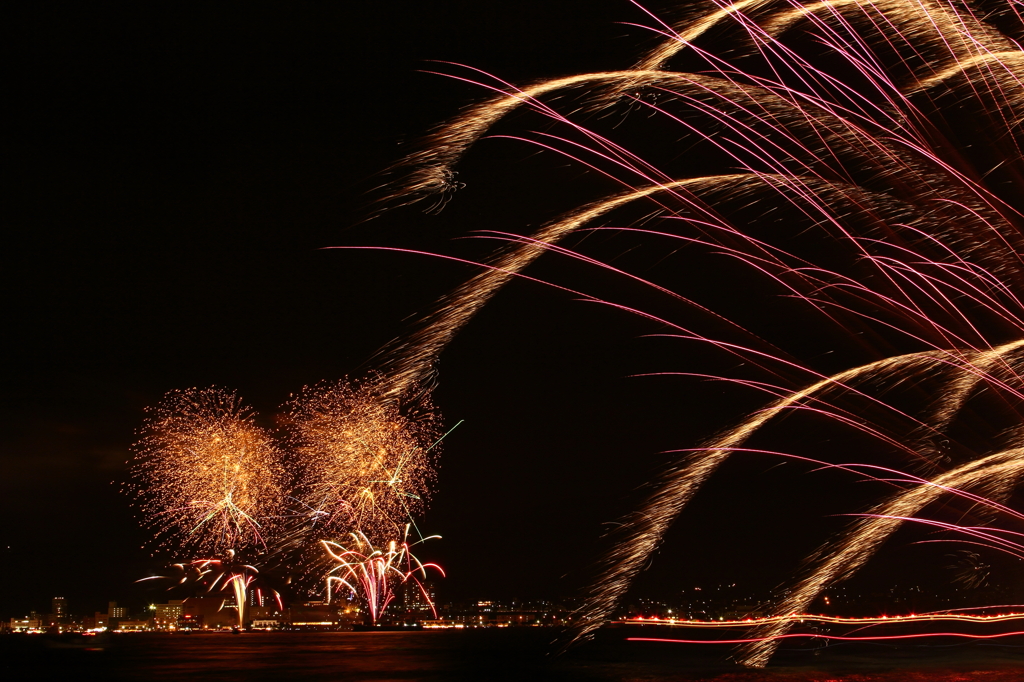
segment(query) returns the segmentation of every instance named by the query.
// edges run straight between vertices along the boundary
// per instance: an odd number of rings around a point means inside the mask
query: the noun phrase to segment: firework
[[[968,550],[960,550],[948,556],[955,561],[949,568],[955,572],[955,580],[968,589],[975,589],[987,586],[990,573],[992,567],[983,561],[979,553]]]
[[[778,377],[774,382],[735,380],[774,397],[773,404],[706,442],[654,482],[644,506],[620,524],[572,637],[584,637],[607,618],[690,499],[726,458],[779,413],[811,411],[873,436],[925,476],[904,479],[900,490],[808,561],[808,570],[776,609],[776,616],[803,611],[822,589],[854,574],[900,525],[946,494],[967,494],[1004,500],[1020,480],[1023,434],[1019,425],[996,433],[986,451],[940,447],[967,401],[986,389],[998,395],[1012,414],[1019,402],[1024,310],[1017,293],[1024,282],[1022,124],[1024,120],[1024,54],[1017,42],[1024,32],[1016,3],[982,3],[742,0],[697,5],[680,24],[655,26],[667,40],[628,70],[577,75],[520,88],[473,70],[468,77],[496,94],[439,129],[398,167],[392,200],[401,205],[441,195],[440,208],[456,186],[454,169],[469,148],[513,110],[525,110],[560,124],[562,133],[529,133],[513,136],[570,159],[614,181],[623,189],[567,212],[528,237],[493,235],[511,241],[483,263],[486,269],[440,300],[408,337],[388,349],[381,366],[390,376],[385,395],[424,379],[455,334],[505,285],[544,252],[554,252],[612,269],[558,245],[566,236],[620,216],[633,221],[642,206],[645,227],[615,228],[639,237],[708,250],[762,274],[775,289],[841,331],[862,330],[876,359],[839,373],[818,373],[738,323],[729,327],[737,339],[714,339],[660,317],[644,315],[679,338],[712,344]],[[615,126],[628,127],[638,109],[673,127],[678,138],[661,149],[698,149],[702,154],[673,154],[683,161],[684,178],[667,163],[656,166],[610,138]],[[941,377],[941,392],[922,412],[910,415],[864,389],[923,376]],[[757,625],[742,643],[741,661],[763,667],[791,623],[779,619]],[[706,316],[711,311],[654,283],[644,282]],[[899,421],[901,429],[882,428],[866,415],[882,413]],[[912,353],[892,354],[893,345],[909,345]],[[667,221],[664,230],[648,226],[657,217]],[[590,128],[579,117],[597,113]],[[623,304],[602,301],[625,311],[639,313]],[[861,401],[858,410],[841,406],[851,400]],[[691,70],[671,70],[677,61]]]
[[[362,532],[353,532],[347,547],[333,541],[322,541],[322,545],[328,557],[337,564],[331,569],[326,580],[327,602],[341,588],[345,588],[350,594],[358,595],[366,606],[371,623],[377,623],[396,596],[394,588],[398,585],[412,584],[419,592],[436,617],[436,610],[421,580],[427,579],[427,568],[436,570],[443,576],[443,570],[435,564],[430,563],[424,564],[412,554],[408,540],[408,526],[401,541],[392,540],[386,543],[386,549],[377,549]],[[436,538],[432,536],[420,541]]]
[[[593,587],[576,633],[582,637],[598,626],[614,608],[668,528],[699,488],[732,453],[774,418],[794,409],[809,409],[871,434],[921,461],[932,472],[939,466],[939,453],[927,446],[933,439],[924,437],[913,449],[828,403],[828,393],[857,393],[857,384],[893,376],[907,377],[928,369],[941,371],[952,375],[930,412],[917,422],[918,429],[928,436],[943,433],[982,377],[992,380],[996,374],[993,366],[1017,360],[1016,354],[1024,344],[1014,342],[988,351],[968,352],[930,352],[890,358],[825,378],[803,390],[786,395],[692,454],[678,467],[666,473],[645,505],[624,524],[612,549],[603,560],[602,576]],[[897,519],[887,524],[874,524],[871,529],[851,528],[850,556],[856,556],[857,566],[843,566],[842,577],[850,576],[901,523]],[[807,606],[820,591],[835,581],[841,573],[819,569],[804,587],[806,591],[796,603],[779,604],[780,613],[791,613]],[[972,485],[984,485],[988,494],[994,497],[1011,492],[1019,476],[1015,469],[996,472],[988,471],[969,480]],[[952,487],[917,479],[922,507]],[[831,544],[823,553],[830,554],[837,550]],[[1007,440],[1016,440],[1020,436],[1011,432]],[[1015,453],[1014,449],[1008,458],[1012,463]]]
[[[381,380],[370,378],[358,384],[342,381],[308,387],[294,397],[288,406],[288,422],[299,474],[294,495],[316,538],[336,537],[353,530],[377,542],[398,536],[411,518],[424,510],[434,477],[433,459],[437,456],[438,420],[427,402],[420,401],[415,417],[407,416],[396,402],[384,398]]]
[[[218,553],[250,546],[265,547],[283,502],[284,469],[281,452],[273,438],[254,422],[255,415],[234,393],[216,388],[177,390],[167,394],[145,425],[144,436],[136,446],[136,457],[132,469],[133,483],[130,487],[144,516],[144,522],[153,527],[164,545],[172,545],[175,551]]]
[[[174,563],[175,575],[167,576],[156,576],[138,581],[141,582],[153,580],[172,582],[170,589],[177,589],[186,585],[210,593],[219,592],[231,594],[235,600],[232,607],[236,609],[239,628],[245,627],[247,606],[250,593],[255,592],[256,602],[262,606],[265,599],[273,600],[279,609],[283,611],[283,603],[279,592],[263,584],[259,570],[254,566],[243,562],[233,550],[227,550],[220,558],[197,559],[186,563]]]

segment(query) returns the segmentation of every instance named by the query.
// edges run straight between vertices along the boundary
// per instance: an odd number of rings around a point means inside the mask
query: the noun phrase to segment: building
[[[192,628],[199,627],[204,629],[227,628],[238,626],[238,612],[232,603],[220,596],[201,596],[199,597],[189,597],[182,602],[182,614],[178,625],[187,624]]]
[[[148,630],[150,625],[149,621],[141,620],[130,620],[124,619],[119,621],[117,629],[122,632],[139,632]]]
[[[336,626],[339,620],[338,607],[325,601],[311,601],[297,605],[293,605],[290,610],[292,627],[320,628]]]
[[[110,601],[108,604],[108,611],[104,614],[101,612],[95,612],[94,625],[97,629],[105,627],[111,630],[118,629],[120,621],[128,618],[128,609],[125,607],[118,607],[116,601]]]
[[[10,630],[13,632],[40,632],[43,627],[43,621],[38,618],[30,618],[23,619],[12,619],[10,622]]]
[[[258,588],[247,591],[246,598],[247,607],[280,607],[279,597],[276,592],[271,591],[265,592]]]
[[[54,597],[51,601],[51,613],[55,622],[60,623],[66,622],[67,618],[66,601],[64,597]]]
[[[417,581],[407,580],[400,588],[401,605],[407,616],[422,618],[433,618],[433,606],[436,602],[435,588],[432,582],[421,583]]]
[[[254,619],[250,622],[253,629],[266,630],[270,630],[279,629],[282,625],[279,619],[270,618],[266,619]]]
[[[158,630],[172,630],[177,629],[178,623],[184,612],[183,607],[184,600],[169,600],[169,602],[164,604],[157,604],[155,607],[154,620],[154,628]]]

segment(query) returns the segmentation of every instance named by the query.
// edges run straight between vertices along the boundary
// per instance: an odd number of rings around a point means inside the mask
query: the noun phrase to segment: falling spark
[[[436,609],[423,583],[427,576],[427,569],[433,569],[443,576],[444,572],[437,564],[423,563],[412,554],[408,540],[408,526],[401,541],[391,540],[386,543],[386,549],[376,548],[363,533],[357,532],[351,534],[351,540],[346,546],[327,540],[321,542],[326,554],[337,564],[329,571],[326,581],[328,603],[340,588],[360,597],[366,607],[372,623],[377,623],[396,596],[395,587],[399,585],[410,585],[418,591],[436,617]],[[432,536],[418,542],[440,537]]]
[[[614,182],[619,189],[565,213],[527,237],[513,238],[483,262],[484,270],[438,301],[408,336],[383,351],[381,395],[400,395],[412,385],[425,382],[448,343],[497,292],[545,252],[610,268],[560,246],[566,237],[645,205],[647,221],[664,217],[675,229],[645,233],[709,248],[762,274],[826,324],[848,331],[869,326],[879,339],[895,336],[913,346],[913,352],[894,356],[888,342],[873,349],[882,359],[849,363],[842,373],[817,373],[737,324],[743,343],[717,340],[612,301],[598,301],[669,327],[677,338],[699,341],[757,363],[780,378],[779,384],[744,384],[773,395],[774,402],[710,439],[655,480],[642,507],[620,523],[569,639],[585,638],[608,618],[691,498],[725,460],[778,415],[798,410],[822,414],[896,449],[927,477],[911,479],[808,561],[807,571],[774,610],[779,617],[804,610],[823,589],[855,574],[901,524],[946,494],[988,496],[997,507],[1021,480],[1024,428],[1014,427],[995,437],[992,450],[954,459],[942,445],[969,400],[986,389],[998,394],[1014,414],[1024,397],[1020,372],[1024,310],[1018,295],[1024,281],[1022,125],[1024,121],[1024,27],[1014,2],[987,4],[900,0],[719,0],[695,5],[675,27],[652,17],[665,40],[630,69],[571,76],[518,87],[473,69],[464,77],[494,94],[437,130],[396,168],[390,203],[402,205],[441,196],[437,209],[450,198],[460,160],[471,147],[514,110],[526,110],[561,125],[565,132],[503,135],[560,155]],[[722,159],[733,171],[699,174],[702,159],[680,153],[687,177],[660,168],[577,120],[581,115],[610,115],[623,105],[676,125],[684,138]],[[923,376],[940,377],[941,389],[921,414],[910,415],[861,389]],[[769,228],[742,214],[748,206],[765,218],[781,206],[803,230],[846,252],[817,262],[823,247],[802,248],[787,231],[775,242]],[[739,657],[747,665],[763,667],[790,625],[786,619],[756,624]],[[871,423],[870,417],[838,406],[853,396],[908,425],[898,434]],[[681,57],[700,64],[695,73],[670,70]],[[671,294],[701,314],[715,314],[678,294]],[[558,108],[562,97],[574,102],[571,115]]]

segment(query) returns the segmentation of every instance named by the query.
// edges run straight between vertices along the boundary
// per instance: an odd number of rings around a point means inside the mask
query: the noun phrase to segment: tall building
[[[177,629],[179,620],[183,614],[183,600],[170,600],[167,604],[156,604],[154,619],[154,626],[158,629],[164,630]]]
[[[67,623],[66,600],[62,597],[54,597],[51,601],[51,612],[46,616],[45,621],[46,626],[51,627],[59,627]]]
[[[431,605],[436,603],[435,587],[432,581],[421,583],[416,581],[408,580],[402,586],[402,590],[400,595],[402,604],[409,614],[418,614],[430,612],[432,611]]]
[[[110,619],[126,618],[128,615],[128,607],[118,607],[116,601],[112,601],[108,603],[108,610],[107,614]]]
[[[121,621],[128,618],[128,608],[124,607],[118,607],[116,601],[108,602],[108,610],[105,621],[105,626],[112,630],[118,629]],[[99,613],[96,617],[99,618]]]

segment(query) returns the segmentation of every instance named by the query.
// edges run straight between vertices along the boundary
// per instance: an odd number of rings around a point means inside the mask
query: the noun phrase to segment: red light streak
[[[953,637],[980,640],[996,639],[1020,635],[1024,635],[1024,630],[1015,632],[980,635],[962,633],[946,632],[866,637],[851,637],[828,635],[817,633],[788,633],[770,637],[723,640],[688,640],[664,638],[651,638],[629,637],[626,641],[640,641],[691,644],[743,644],[790,639],[820,639],[844,641],[882,641],[916,639],[935,637]]]
[[[614,621],[623,624],[648,624],[672,627],[731,628],[740,627],[749,627],[771,623],[788,622],[794,623],[811,622],[862,626],[867,625],[949,621],[973,623],[991,623],[1012,620],[1024,620],[1024,612],[989,615],[972,615],[947,612],[943,613],[914,614],[906,616],[881,616],[854,618],[809,614],[799,614],[761,618],[752,618],[736,620],[705,621],[656,617],[648,618],[638,617],[628,620]]]

